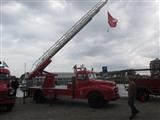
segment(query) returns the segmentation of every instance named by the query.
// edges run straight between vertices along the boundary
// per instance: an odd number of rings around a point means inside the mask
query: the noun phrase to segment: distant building
[[[55,76],[55,80],[56,79],[58,84],[67,84],[68,81],[71,81],[73,76],[75,76],[74,73],[70,72],[58,72],[54,74],[57,74],[57,76]]]
[[[57,72],[53,73],[56,74],[55,79],[57,82],[57,84],[62,85],[66,85],[67,83],[67,82],[71,81],[73,76],[74,76],[74,73],[68,72]],[[43,76],[38,76],[32,79],[33,80],[29,80],[26,82],[24,78],[24,75],[22,75],[20,79],[22,80],[22,84],[27,84],[27,86],[35,85],[36,86],[41,86],[44,81],[45,77]]]
[[[104,78],[112,78],[123,77],[124,75],[124,73],[120,71],[108,71],[107,66],[102,66],[102,72],[100,72],[100,75]]]
[[[102,66],[102,71],[103,73],[107,73],[108,71],[107,66]]]
[[[156,59],[151,61],[150,64],[150,68],[151,70],[150,69],[151,75],[152,76],[158,76],[156,75],[160,76],[160,59],[156,58]]]

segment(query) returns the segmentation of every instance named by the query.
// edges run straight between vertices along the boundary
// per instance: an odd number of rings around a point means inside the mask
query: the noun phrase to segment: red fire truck
[[[88,99],[88,102],[91,107],[98,108],[103,106],[106,101],[109,102],[109,101],[118,99],[119,97],[118,89],[115,83],[113,82],[99,80],[95,77],[95,73],[92,71],[90,71],[85,68],[80,68],[74,67],[75,72],[75,76],[74,76],[72,81],[67,84],[66,88],[58,88],[55,84],[55,74],[48,72],[44,71],[44,69],[48,66],[51,61],[51,58],[62,48],[88,23],[92,20],[92,19],[100,10],[107,2],[109,0],[102,0],[99,2],[90,10],[73,26],[52,46],[38,59],[35,63],[34,69],[27,75],[25,75],[28,83],[27,88],[28,86],[27,92],[28,90],[28,96],[31,96],[37,102],[43,102],[48,98],[52,98],[53,96],[56,98],[59,96],[72,96],[72,98],[83,99]],[[32,84],[30,84],[33,79],[33,82],[35,78],[43,78],[43,82],[44,83],[39,86],[35,86]]]
[[[155,65],[154,63],[154,68],[150,67],[150,69],[134,69],[130,71],[130,72],[132,71],[133,75],[129,77],[129,79],[133,79],[135,81],[137,88],[137,99],[144,102],[148,101],[151,94],[152,95],[156,96],[160,95],[160,66],[156,63]],[[150,71],[151,75],[137,75],[135,74],[136,72],[134,71],[142,71],[140,72],[144,71],[142,72],[146,71]],[[159,59],[159,63],[160,65],[160,61]]]
[[[90,107],[97,108],[103,107],[104,104],[109,102],[110,101],[115,100],[119,98],[119,94],[117,84],[116,86],[115,82],[101,80],[96,78],[96,73],[91,70],[87,70],[86,68],[77,68],[75,65],[74,70],[74,72],[75,74],[70,81],[71,82],[68,82],[66,86],[56,85],[54,80],[55,74],[48,74],[47,72],[47,76],[43,77],[41,77],[43,82],[43,79],[45,78],[45,79],[42,85],[29,87],[28,96],[33,97],[34,100],[38,103],[42,103],[46,101],[48,99],[56,99],[61,96],[69,96],[74,99],[87,99]],[[51,76],[52,78],[52,79],[50,78]]]
[[[149,100],[150,95],[156,95],[154,96],[160,95],[160,77],[158,76],[135,76],[130,78],[131,80],[132,78],[135,82],[137,86],[137,99],[144,102]]]
[[[5,66],[1,65],[0,68],[0,107],[6,107],[7,111],[11,111],[15,103],[15,98],[14,89],[11,88],[11,77],[10,72]],[[2,63],[1,60],[0,62]]]

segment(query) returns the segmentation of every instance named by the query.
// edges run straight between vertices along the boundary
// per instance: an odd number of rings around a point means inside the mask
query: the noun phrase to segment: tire
[[[36,90],[38,91],[35,91],[33,98],[33,100],[37,103],[45,103],[46,101],[46,100],[41,90]]]
[[[8,112],[12,111],[12,110],[14,106],[14,104],[8,104],[10,105],[6,105],[6,111]]]
[[[99,92],[93,92],[89,94],[88,97],[88,103],[91,108],[102,108],[103,107],[105,103],[104,96]]]
[[[137,95],[137,99],[142,102],[147,102],[149,99],[149,92],[146,90],[143,89],[141,90],[142,89],[138,90]]]

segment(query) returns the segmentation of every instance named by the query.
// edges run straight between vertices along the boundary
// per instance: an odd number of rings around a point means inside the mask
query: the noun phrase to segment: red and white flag
[[[112,17],[110,13],[108,11],[108,23],[110,26],[111,27],[116,27],[117,25],[118,20]]]

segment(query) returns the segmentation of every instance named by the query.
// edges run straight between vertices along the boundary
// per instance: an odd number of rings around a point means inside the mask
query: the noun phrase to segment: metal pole
[[[2,46],[2,39],[3,39],[3,35],[2,35],[2,25],[0,26],[0,30],[1,32],[0,35],[1,37],[0,37],[0,53],[1,55],[0,55],[0,61],[2,62],[3,59],[2,59],[2,53],[4,53],[2,52],[3,49],[1,48],[4,47]],[[0,5],[1,5],[0,8],[2,12],[2,0]],[[3,19],[2,19],[2,13],[0,17],[1,17],[1,22],[2,22]],[[1,23],[2,24],[2,23]]]
[[[158,56],[157,54],[158,59],[160,56],[160,21],[159,23],[160,19],[160,2],[159,0],[158,10],[158,14],[159,12],[158,17],[158,36],[157,47],[158,45],[157,51]]]

